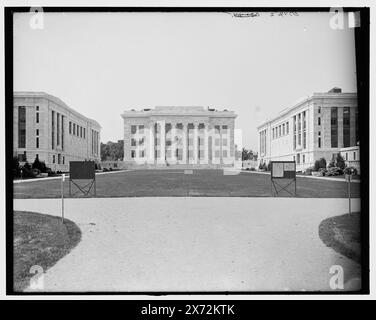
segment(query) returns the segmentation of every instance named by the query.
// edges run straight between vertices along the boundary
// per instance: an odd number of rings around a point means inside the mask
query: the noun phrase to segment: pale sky
[[[123,140],[123,131],[121,114],[124,110],[158,106],[208,106],[220,109],[229,109],[237,112],[236,127],[243,131],[243,146],[257,151],[257,125],[314,92],[326,92],[335,86],[341,87],[344,92],[356,92],[354,29],[332,30],[329,26],[329,13],[301,13],[297,16],[271,17],[269,13],[260,13],[260,17],[248,18],[236,18],[224,13],[44,13],[44,29],[32,29],[29,23],[31,15],[26,13],[16,13],[14,19],[14,91],[43,91],[58,97],[75,110],[98,121],[102,125],[101,142]]]

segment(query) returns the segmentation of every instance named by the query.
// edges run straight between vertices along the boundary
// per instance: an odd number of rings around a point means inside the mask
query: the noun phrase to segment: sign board
[[[70,179],[78,179],[76,180],[83,179],[95,179],[95,162],[93,161],[70,161]]]
[[[295,161],[271,161],[271,189],[272,195],[274,194],[278,195],[282,191],[284,191],[291,195],[296,195],[296,166]],[[293,184],[294,186],[294,194],[288,190],[288,187]],[[287,184],[283,181],[287,180]],[[279,180],[281,182],[276,182]]]
[[[72,195],[71,190],[71,183],[76,186],[79,191],[86,195],[92,194],[91,190],[94,185],[94,197],[96,194],[96,190],[95,167],[95,161],[70,161],[69,166],[70,166],[69,181],[69,194]],[[86,182],[84,186],[80,185],[73,180],[91,180],[90,184]]]
[[[272,161],[271,164],[272,165],[271,172],[271,176],[272,178],[289,179],[294,179],[296,176],[296,171],[295,162],[293,161]]]

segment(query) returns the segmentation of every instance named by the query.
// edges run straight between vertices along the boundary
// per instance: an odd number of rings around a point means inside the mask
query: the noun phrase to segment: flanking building
[[[301,171],[309,167],[313,166],[315,161],[320,158],[325,158],[327,163],[345,148],[349,148],[359,145],[358,118],[357,93],[343,93],[340,88],[333,88],[329,92],[323,93],[316,93],[293,106],[283,110],[274,118],[265,122],[258,127],[259,141],[258,140],[259,162],[268,164],[270,161],[287,160],[295,160],[297,171]]]
[[[209,167],[217,167],[234,166],[235,158],[234,125],[236,114],[226,109],[221,111],[212,108],[196,107],[170,107],[160,106],[153,109],[146,108],[139,111],[125,111],[122,115],[124,122],[124,164],[129,165],[153,167],[158,166]]]
[[[13,150],[14,156],[18,157],[20,162],[28,161],[31,164],[37,156],[40,161],[44,161],[48,167],[55,171],[60,171],[64,172],[69,170],[69,161],[100,160],[100,132],[101,128],[98,122],[86,117],[69,107],[62,101],[58,98],[43,92],[14,92],[13,107]]]

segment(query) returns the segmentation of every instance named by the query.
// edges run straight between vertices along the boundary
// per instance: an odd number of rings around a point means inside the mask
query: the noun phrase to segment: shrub
[[[326,162],[325,158],[320,158],[320,159],[315,161],[314,167],[314,171],[320,171],[321,168],[326,169]]]
[[[320,169],[316,171],[319,171],[322,176],[326,176],[327,172],[327,169],[325,168],[318,168]]]
[[[328,167],[329,168],[331,168],[336,166],[335,162],[333,159],[329,162]]]
[[[40,172],[45,173],[47,172],[47,168],[45,163],[44,161],[40,161],[39,158],[36,157],[32,165],[32,169],[38,169]]]
[[[343,171],[343,173],[348,175],[350,174],[357,175],[357,169],[354,167],[353,167],[349,166],[351,167],[346,167]]]
[[[341,156],[342,155],[338,153],[336,159],[336,167],[337,167],[343,170],[344,168],[345,170],[346,164],[344,158]]]
[[[29,163],[26,161],[24,165],[20,168],[20,172],[22,169],[22,177],[24,178],[33,177],[32,169]]]
[[[332,167],[328,168],[328,169],[326,173],[326,176],[336,176],[341,175],[343,174],[343,170],[341,168],[337,167]]]

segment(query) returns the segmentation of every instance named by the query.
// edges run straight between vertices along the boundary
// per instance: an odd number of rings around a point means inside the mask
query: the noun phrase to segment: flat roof
[[[97,121],[87,117],[70,107],[59,98],[45,92],[37,92],[19,91],[15,91],[13,94],[14,97],[23,98],[44,98],[49,100],[57,104],[62,106],[77,116],[84,118],[86,120],[91,122],[95,124],[100,128],[102,128],[98,122]]]
[[[210,107],[196,106],[157,106],[153,108],[145,108],[138,110],[133,109],[124,111],[121,115],[123,118],[130,117],[138,117],[161,116],[197,116],[220,117],[225,117],[236,118],[237,116],[234,112],[227,109],[219,110]]]
[[[284,117],[286,115],[290,112],[298,108],[304,104],[316,98],[355,98],[357,97],[357,93],[353,92],[341,93],[343,92],[327,92],[323,93],[314,93],[310,96],[306,97],[308,98],[303,99],[292,106],[290,107],[284,108],[281,112],[280,110],[279,114],[271,119],[265,121],[256,128],[258,129],[264,126],[269,123],[273,122],[280,118]]]

